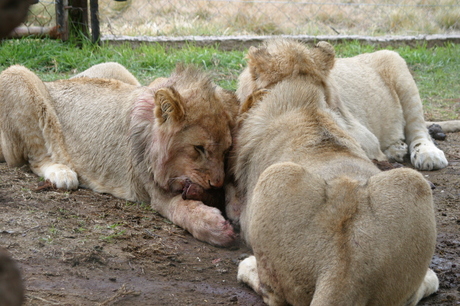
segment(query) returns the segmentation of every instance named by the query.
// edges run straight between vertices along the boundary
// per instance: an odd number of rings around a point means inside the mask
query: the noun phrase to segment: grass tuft
[[[438,25],[442,28],[446,30],[460,30],[460,9],[456,9],[448,12],[439,13],[436,17],[435,19]]]

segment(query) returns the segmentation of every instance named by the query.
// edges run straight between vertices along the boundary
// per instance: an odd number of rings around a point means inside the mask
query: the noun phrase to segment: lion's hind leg
[[[43,177],[59,188],[74,189],[78,187],[77,174],[71,168],[70,160],[65,147],[61,127],[53,107],[51,103],[52,99],[45,85],[36,75],[26,68],[21,66],[12,66],[0,74],[0,117],[1,143],[2,153],[8,166],[14,167],[29,163],[31,170],[38,175]]]
[[[378,242],[373,245],[374,262],[379,264],[374,265],[374,271],[367,275],[372,275],[381,283],[376,287],[382,296],[388,299],[386,305],[400,305],[402,301],[406,305],[415,305],[422,298],[431,294],[437,290],[438,284],[437,278],[433,271],[428,268],[434,252],[436,243],[436,221],[433,204],[433,200],[431,188],[421,173],[409,168],[399,168],[389,171],[385,171],[371,177],[368,181],[367,188],[368,192],[366,196],[369,200],[369,210],[366,214],[370,220],[377,220],[366,231],[372,230],[378,237]],[[398,302],[390,299],[400,296],[403,300]],[[383,260],[385,258],[391,258],[391,261]]]
[[[432,140],[425,123],[422,103],[417,86],[404,60],[400,56],[393,52],[385,53],[387,57],[386,65],[381,65],[388,68],[387,75],[391,75],[391,86],[395,89],[400,101],[403,113],[405,124],[404,135],[405,133],[405,140],[409,147],[411,162],[418,170],[430,170],[441,169],[447,166],[448,162],[443,151],[436,147]]]

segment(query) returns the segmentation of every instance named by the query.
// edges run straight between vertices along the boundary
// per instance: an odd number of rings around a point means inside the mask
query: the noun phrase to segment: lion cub
[[[0,159],[4,159],[9,166],[19,166],[28,163],[33,172],[49,181],[59,188],[74,189],[80,186],[128,200],[151,203],[153,208],[171,221],[187,230],[197,239],[221,246],[232,244],[236,238],[233,229],[217,208],[205,205],[200,198],[204,190],[221,190],[224,182],[224,160],[232,142],[231,132],[238,106],[236,96],[211,82],[208,75],[193,67],[178,67],[171,77],[162,79],[152,87],[142,87],[126,69],[118,64],[110,63],[88,69],[74,79],[43,83],[34,73],[21,66],[13,66],[0,73],[0,130],[1,134]]]
[[[375,159],[380,161],[388,159],[394,161],[402,162],[409,152],[412,164],[419,170],[431,170],[445,168],[448,163],[443,152],[434,144],[429,134],[423,114],[423,107],[416,84],[404,60],[396,52],[383,50],[372,53],[362,54],[354,57],[335,59],[335,63],[330,72],[326,95],[330,105],[337,114],[336,119],[341,127],[348,131],[351,136],[355,138],[362,147],[370,159]],[[260,79],[258,75],[267,71],[260,70],[275,67],[260,67],[248,67],[240,76],[240,86],[237,92],[240,101],[245,101],[252,92],[259,89],[268,88],[285,77],[286,71],[275,71],[265,79]],[[289,46],[260,51],[256,61],[266,61],[265,56],[275,57],[281,61],[288,59],[283,58],[285,52],[289,52]],[[460,131],[460,120],[437,123],[448,131]],[[290,43],[293,48],[300,43]]]
[[[426,180],[415,170],[404,168],[381,172],[366,155],[360,144],[339,125],[340,116],[334,108],[329,80],[335,59],[333,46],[321,41],[313,50],[289,40],[277,39],[259,48],[250,48],[248,56],[248,65],[251,76],[246,81],[264,85],[263,90],[252,93],[241,109],[248,109],[242,116],[235,142],[235,153],[231,161],[236,184],[236,195],[244,195],[229,202],[228,213],[234,217],[236,212],[240,212],[241,235],[255,254],[241,262],[238,271],[238,279],[246,283],[262,296],[268,305],[313,305],[317,306],[338,305],[415,305],[422,298],[435,292],[439,286],[437,276],[428,267],[434,251],[436,239],[436,227],[431,189]],[[273,81],[274,74],[280,77]]]

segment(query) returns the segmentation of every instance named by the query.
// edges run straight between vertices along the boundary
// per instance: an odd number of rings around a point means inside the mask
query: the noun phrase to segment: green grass
[[[71,76],[99,63],[111,61],[119,62],[134,74],[142,84],[147,84],[157,77],[168,76],[178,63],[194,64],[210,72],[216,83],[227,89],[235,90],[237,85],[237,77],[245,66],[244,51],[220,51],[217,46],[211,47],[197,47],[191,44],[181,48],[165,48],[157,44],[149,44],[134,48],[127,44],[118,46],[105,44],[101,46],[96,46],[89,43],[84,43],[79,46],[70,42],[64,43],[56,40],[38,39],[22,39],[20,40],[5,40],[0,47],[0,71],[14,64],[20,64],[29,68],[45,81],[50,81]],[[428,48],[424,45],[415,48],[405,47],[394,48],[407,62],[412,71],[419,88],[425,108],[427,120],[443,120],[460,118],[458,109],[460,86],[460,75],[458,71],[460,67],[460,45],[448,44],[442,47]],[[379,47],[352,42],[335,45],[338,57],[347,57],[366,52],[377,51]]]
[[[191,45],[178,49],[167,49],[158,44],[146,45],[135,48],[127,44],[119,46],[105,45],[101,47],[85,43],[79,47],[71,43],[65,43],[54,40],[46,40],[23,39],[4,41],[0,48],[0,71],[14,64],[21,64],[32,70],[45,81],[50,81],[71,76],[99,63],[111,61],[118,62],[123,65],[135,75],[141,83],[147,84],[157,77],[170,75],[178,62],[197,65],[209,71],[214,76],[217,83],[225,88],[230,89],[235,87],[237,75],[242,69],[244,53],[240,51],[226,52],[219,51],[217,47],[199,48]]]

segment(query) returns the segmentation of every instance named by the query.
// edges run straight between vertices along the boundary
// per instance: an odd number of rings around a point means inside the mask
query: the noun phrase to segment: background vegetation
[[[207,36],[299,34],[318,35],[334,35],[338,34],[379,36],[384,35],[404,35],[460,33],[460,5],[458,0],[347,0],[313,1],[291,0],[287,1],[229,0],[168,0],[164,1],[146,0],[128,0],[122,1],[98,0],[102,35],[157,36],[177,36],[198,35]],[[42,0],[31,7],[31,12],[26,24],[36,26],[55,26],[55,2]]]
[[[141,0],[129,0],[121,2],[110,0],[99,0],[101,19],[101,33],[105,34],[126,35],[173,36],[202,35],[206,36],[249,35],[305,34],[314,35],[356,34],[377,36],[382,35],[409,35],[459,32],[460,28],[460,8],[458,0],[390,0],[304,1],[300,0],[280,1],[224,0],[217,1],[207,0],[169,0],[163,1]]]
[[[143,84],[147,84],[157,77],[169,75],[178,62],[196,65],[210,72],[216,83],[227,89],[235,90],[237,85],[237,77],[245,66],[245,51],[220,51],[217,46],[202,48],[191,44],[182,49],[165,48],[157,44],[148,44],[135,48],[128,44],[119,46],[105,44],[98,46],[85,42],[77,44],[70,42],[64,43],[56,40],[38,39],[3,40],[0,47],[0,71],[14,64],[25,65],[45,81],[67,78],[86,69],[95,64],[111,61],[119,62],[130,70],[139,80]],[[460,76],[459,72],[460,62],[460,45],[448,44],[442,47],[428,48],[422,45],[416,48],[404,47],[394,48],[407,62],[412,71],[419,88],[424,103],[427,120],[437,120],[460,119]],[[347,57],[366,52],[376,51],[379,47],[352,42],[340,44],[336,46],[337,57]]]

